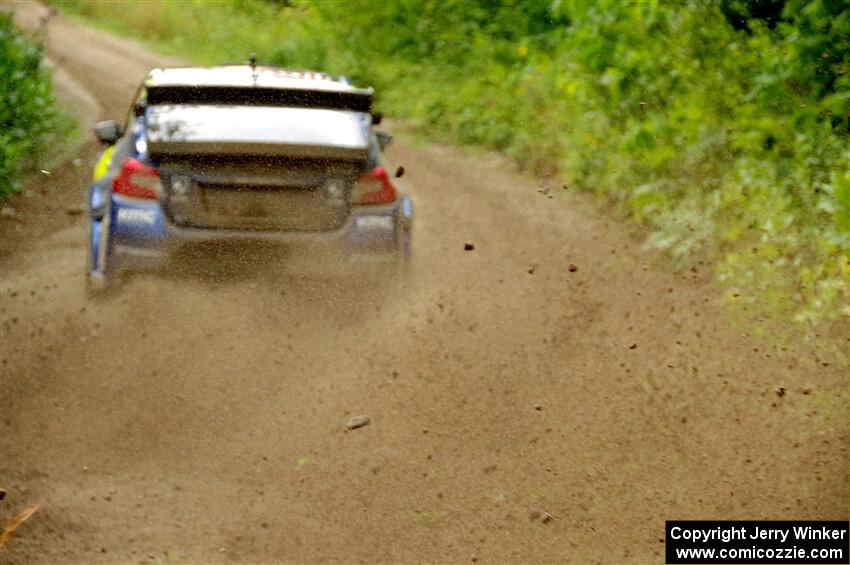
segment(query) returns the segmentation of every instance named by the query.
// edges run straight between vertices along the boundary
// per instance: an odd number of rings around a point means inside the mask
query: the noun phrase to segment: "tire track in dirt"
[[[354,561],[657,562],[665,518],[848,518],[848,382],[844,336],[781,348],[753,339],[730,327],[702,273],[667,273],[627,227],[598,213],[582,197],[540,194],[543,181],[514,173],[498,159],[438,146],[420,146],[403,134],[388,156],[405,165],[417,212],[411,277],[339,277],[309,268],[311,249],[260,250],[248,255],[225,249],[216,256],[189,257],[181,272],[137,276],[109,300],[87,303],[83,296],[84,220],[72,215],[58,223],[36,205],[22,206],[24,222],[1,223],[0,338],[2,365],[0,481],[10,493],[0,505],[0,517],[33,502],[43,506],[0,553],[2,563],[350,562]],[[60,66],[89,89],[108,117],[122,117],[138,82],[150,66],[174,63],[58,17],[50,23],[47,49]],[[80,203],[87,173],[66,168],[37,202]],[[371,425],[347,433],[342,426],[352,414],[369,414]],[[14,6],[21,21],[37,21],[39,5]]]

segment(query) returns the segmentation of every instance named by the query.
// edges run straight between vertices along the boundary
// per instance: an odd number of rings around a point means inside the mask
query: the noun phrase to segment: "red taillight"
[[[123,164],[121,169],[112,182],[112,192],[132,197],[148,199],[156,199],[162,192],[162,186],[159,174],[155,169],[132,158],[128,158]]]
[[[352,201],[357,204],[385,204],[394,202],[396,198],[396,192],[384,168],[379,166],[361,176],[356,182],[352,191]]]

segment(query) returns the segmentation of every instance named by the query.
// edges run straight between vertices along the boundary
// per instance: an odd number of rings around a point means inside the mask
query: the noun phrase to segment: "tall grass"
[[[310,56],[311,48],[322,47],[327,41],[318,27],[320,23],[309,8],[300,6],[283,10],[270,3],[252,0],[224,1],[195,0],[154,2],[125,0],[116,2],[78,1],[56,1],[52,3],[73,17],[93,22],[108,30],[146,42],[162,53],[179,57],[197,64],[209,65],[245,62],[251,53],[258,53],[264,61],[284,59],[297,53],[298,66],[324,67],[325,61]]]

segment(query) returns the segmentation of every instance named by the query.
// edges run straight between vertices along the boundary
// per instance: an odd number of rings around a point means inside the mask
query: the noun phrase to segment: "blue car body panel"
[[[162,244],[168,236],[161,207],[157,201],[150,201],[131,199],[119,196],[113,195],[110,216],[110,237],[123,243],[132,243],[145,247],[154,247]]]

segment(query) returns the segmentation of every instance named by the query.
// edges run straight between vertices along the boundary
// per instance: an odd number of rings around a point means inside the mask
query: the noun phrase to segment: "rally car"
[[[412,210],[411,199],[400,191],[397,179],[404,172],[401,166],[393,175],[388,169],[381,152],[392,136],[376,129],[380,116],[372,111],[373,90],[353,87],[347,79],[316,72],[296,71],[252,63],[244,65],[154,69],[146,76],[134,99],[124,126],[110,120],[95,126],[95,136],[107,146],[96,165],[87,198],[90,222],[87,285],[91,293],[107,288],[119,272],[167,263],[181,247],[192,242],[229,240],[294,242],[306,238],[334,239],[348,253],[383,257],[402,264],[410,253]]]

